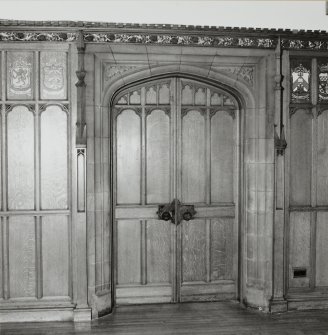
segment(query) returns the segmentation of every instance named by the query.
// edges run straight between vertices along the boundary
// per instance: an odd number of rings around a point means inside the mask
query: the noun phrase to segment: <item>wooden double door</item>
[[[239,162],[238,147],[238,133],[239,115],[236,101],[229,93],[203,83],[184,78],[170,78],[145,83],[125,90],[116,98],[113,110],[114,140],[114,212],[115,298],[116,304],[198,301],[210,301],[237,298],[238,254],[238,166]],[[161,220],[158,215],[158,206],[172,203],[176,205],[176,210],[171,212],[171,219]],[[192,205],[196,213],[184,220],[177,205]]]

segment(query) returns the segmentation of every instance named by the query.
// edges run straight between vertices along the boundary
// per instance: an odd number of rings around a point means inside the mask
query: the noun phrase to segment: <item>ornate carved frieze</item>
[[[103,75],[104,81],[104,82],[108,82],[109,81],[113,78],[119,76],[123,73],[132,70],[133,70],[138,67],[137,66],[125,65],[118,65],[106,64],[105,62],[103,71],[104,77]]]
[[[217,66],[219,67],[215,67],[215,69],[221,72],[231,73],[232,74],[238,77],[240,77],[251,86],[253,86],[254,80],[254,67],[252,66]]]
[[[256,48],[275,48],[276,43],[276,39],[270,38],[248,37],[213,36],[180,35],[166,35],[158,34],[154,35],[133,33],[111,34],[113,33],[85,33],[84,38],[85,42],[97,42],[104,43],[102,42],[117,43],[130,43],[151,44],[174,45],[210,46],[213,47],[233,47]]]
[[[66,42],[71,42],[76,41],[78,33],[55,32],[0,32],[0,41],[21,41],[25,42],[34,41],[45,41]]]
[[[282,48],[287,49],[293,49],[300,50],[298,49],[311,50],[328,50],[328,41],[326,40],[312,40],[314,39],[309,40],[295,39],[288,38],[284,38],[281,40],[281,44]]]

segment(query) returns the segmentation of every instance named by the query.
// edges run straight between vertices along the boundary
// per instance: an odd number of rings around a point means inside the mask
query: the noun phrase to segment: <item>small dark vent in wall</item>
[[[294,269],[293,270],[293,277],[296,278],[300,278],[305,277],[307,276],[307,272],[306,268],[296,268]]]

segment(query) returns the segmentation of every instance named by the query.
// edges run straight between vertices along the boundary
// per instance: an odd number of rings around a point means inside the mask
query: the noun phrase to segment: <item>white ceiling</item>
[[[226,26],[270,28],[308,29],[328,30],[328,18],[326,14],[325,1],[314,0],[310,1],[263,1],[224,1],[214,0],[210,1],[192,0],[151,0],[145,1],[133,0],[123,0],[119,1],[109,0],[39,0],[35,1],[25,0],[0,0],[0,19],[36,20],[70,20],[136,23],[162,23],[192,25],[203,25]]]

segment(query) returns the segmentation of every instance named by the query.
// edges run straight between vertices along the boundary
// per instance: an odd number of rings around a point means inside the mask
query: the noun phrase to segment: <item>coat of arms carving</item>
[[[8,82],[8,92],[9,98],[14,98],[24,96],[31,97],[32,93],[32,61],[28,55],[20,55],[16,58],[14,54],[11,54],[9,59],[9,63],[8,74],[9,75]]]
[[[43,69],[43,84],[46,89],[55,91],[60,90],[64,87],[64,70],[63,66],[59,64],[54,63],[52,64],[46,64],[46,65]]]
[[[41,54],[41,99],[66,99],[66,88],[67,84],[66,77],[66,53],[62,52],[45,52]]]

